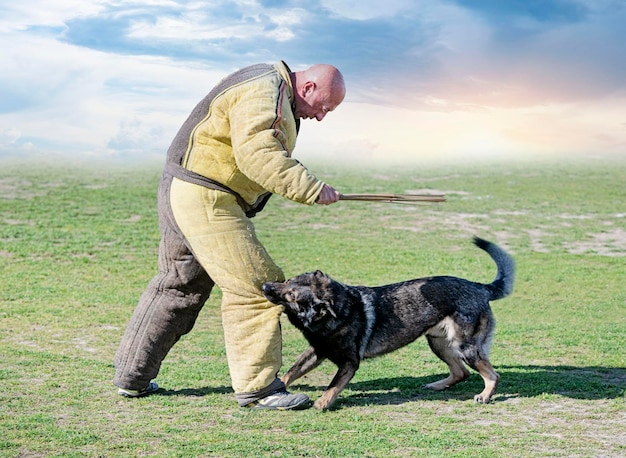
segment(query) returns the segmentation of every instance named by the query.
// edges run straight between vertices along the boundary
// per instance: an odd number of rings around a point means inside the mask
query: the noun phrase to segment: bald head
[[[343,101],[346,91],[343,76],[337,68],[331,65],[325,64],[317,64],[310,67],[303,72],[305,76],[305,80],[314,82],[319,86],[323,88],[329,89],[333,97],[336,101],[337,105]]]
[[[303,71],[297,72],[291,74],[295,96],[296,114],[298,118],[310,119],[314,118],[321,121],[329,111],[333,111],[345,98],[346,91],[343,76],[337,68],[331,65],[325,64],[316,64]]]

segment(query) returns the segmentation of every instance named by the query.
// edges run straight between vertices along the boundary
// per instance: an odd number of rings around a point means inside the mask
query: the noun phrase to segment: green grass
[[[254,222],[261,239],[288,276],[318,268],[346,283],[375,285],[433,274],[449,274],[489,283],[496,273],[491,259],[469,242],[474,234],[498,242],[516,256],[517,280],[514,295],[492,304],[498,322],[491,358],[502,379],[498,392],[489,406],[471,402],[483,383],[478,375],[446,392],[436,394],[420,387],[445,375],[445,368],[422,340],[385,357],[366,361],[330,411],[260,412],[238,408],[230,387],[219,314],[219,290],[209,299],[193,331],[174,347],[157,378],[164,391],[147,399],[120,399],[111,384],[113,356],[136,301],[156,270],[158,231],[154,201],[159,169],[79,167],[69,169],[2,162],[0,170],[0,456],[226,456],[310,456],[585,457],[626,455],[626,209],[626,163],[609,160],[529,163],[434,164],[383,170],[311,167],[312,171],[344,192],[406,192],[426,189],[445,192],[449,201],[437,206],[410,206],[353,202],[307,208],[275,196]],[[331,379],[335,368],[327,362],[292,387],[317,398]],[[285,369],[307,345],[299,333],[287,322],[283,323]]]

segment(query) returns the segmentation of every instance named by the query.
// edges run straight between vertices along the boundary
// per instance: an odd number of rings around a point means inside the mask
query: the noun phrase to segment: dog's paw
[[[329,406],[327,402],[325,402],[321,399],[317,399],[313,404],[313,407],[318,410],[324,410],[328,409]]]
[[[489,403],[491,398],[486,396],[483,396],[482,393],[475,396],[474,397],[474,402],[477,403],[481,404],[485,404]]]
[[[423,388],[435,391],[442,391],[448,388],[449,388],[449,384],[439,382],[435,382],[423,385],[422,386]]]

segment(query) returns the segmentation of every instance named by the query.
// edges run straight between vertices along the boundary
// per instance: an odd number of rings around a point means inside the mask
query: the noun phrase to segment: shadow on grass
[[[216,387],[212,387],[194,388],[175,390],[160,389],[155,395],[164,396],[177,396],[200,397],[205,396],[213,394],[232,394],[233,392],[232,388],[228,386],[218,386]]]
[[[594,400],[619,398],[626,396],[626,368],[616,368],[596,366],[588,367],[560,366],[500,366],[496,368],[501,377],[496,395],[491,400],[495,403],[514,398],[530,398],[548,394],[559,395],[576,399]],[[470,400],[484,388],[482,378],[473,370],[469,379],[443,392],[437,392],[426,389],[423,385],[436,381],[447,375],[443,374],[436,376],[382,378],[351,383],[340,395],[334,408],[339,408],[343,405],[398,404],[418,400],[444,400],[449,399]],[[295,381],[294,389],[322,390],[326,388],[302,385]]]

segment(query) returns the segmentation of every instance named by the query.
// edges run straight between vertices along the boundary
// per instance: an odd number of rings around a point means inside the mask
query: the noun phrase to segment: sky
[[[221,0],[201,1],[145,0],[0,0],[0,158],[29,156],[163,161],[169,144],[190,111],[222,77],[235,70],[254,63],[284,60],[295,71],[316,63],[331,63],[343,72],[348,92],[343,103],[322,121],[304,120],[294,156],[329,161],[408,161],[432,158],[455,161],[459,158],[564,156],[625,157],[626,149],[626,0]]]

